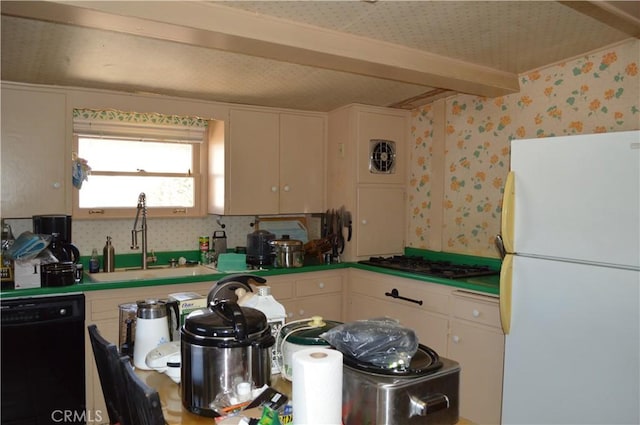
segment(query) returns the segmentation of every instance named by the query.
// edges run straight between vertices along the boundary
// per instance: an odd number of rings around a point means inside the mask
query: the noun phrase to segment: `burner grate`
[[[482,276],[495,275],[500,272],[491,269],[487,266],[480,265],[456,264],[449,261],[441,261],[429,260],[419,256],[395,256],[391,257],[372,257],[368,260],[361,261],[358,263],[379,267],[418,274],[420,275],[454,279]]]

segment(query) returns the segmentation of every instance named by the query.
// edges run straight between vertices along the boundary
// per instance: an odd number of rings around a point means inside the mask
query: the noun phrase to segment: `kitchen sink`
[[[107,273],[103,272],[91,274],[86,274],[91,282],[99,283],[125,281],[152,280],[174,278],[207,275],[213,275],[221,273],[216,268],[199,265],[194,266],[179,267],[159,266],[154,266],[145,270],[139,269],[127,268],[117,269],[113,272]]]

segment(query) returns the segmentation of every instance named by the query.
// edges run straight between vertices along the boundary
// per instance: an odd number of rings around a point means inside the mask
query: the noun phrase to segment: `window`
[[[153,114],[135,114],[113,111],[105,115],[104,111],[74,110],[74,151],[78,157],[84,159],[91,170],[89,177],[82,184],[80,189],[74,189],[74,216],[86,218],[132,217],[135,213],[139,194],[145,192],[149,216],[180,217],[205,215],[206,171],[206,121],[188,119],[186,124],[164,124],[166,120],[175,121],[172,116]]]

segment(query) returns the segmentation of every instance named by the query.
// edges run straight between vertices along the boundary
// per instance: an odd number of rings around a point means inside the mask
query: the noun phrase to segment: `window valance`
[[[203,143],[208,124],[207,120],[196,117],[151,113],[129,112],[114,110],[73,109],[73,123],[74,133],[79,135],[108,138],[122,138],[155,141],[193,142]]]

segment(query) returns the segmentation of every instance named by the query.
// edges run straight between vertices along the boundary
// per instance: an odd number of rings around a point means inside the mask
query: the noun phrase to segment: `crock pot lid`
[[[321,327],[317,327],[309,329],[302,329],[308,326],[307,322],[300,322],[284,326],[280,329],[281,337],[283,339],[289,332],[295,331],[286,337],[286,342],[301,345],[329,345],[327,341],[320,337],[321,334],[337,326],[342,324],[342,322],[324,320],[325,325]]]
[[[224,315],[216,306],[209,308],[204,314],[191,315],[186,318],[184,326],[186,331],[194,335],[210,338],[235,338],[235,333],[234,322],[232,318]],[[240,307],[246,321],[246,333],[249,337],[265,330],[268,326],[266,316],[260,311],[256,309],[248,307]]]
[[[419,344],[418,349],[411,360],[409,368],[403,369],[385,369],[367,362],[363,362],[347,354],[343,354],[343,363],[348,366],[354,369],[374,374],[388,376],[418,377],[426,375],[442,368],[442,364],[437,353],[433,350],[425,345]]]

